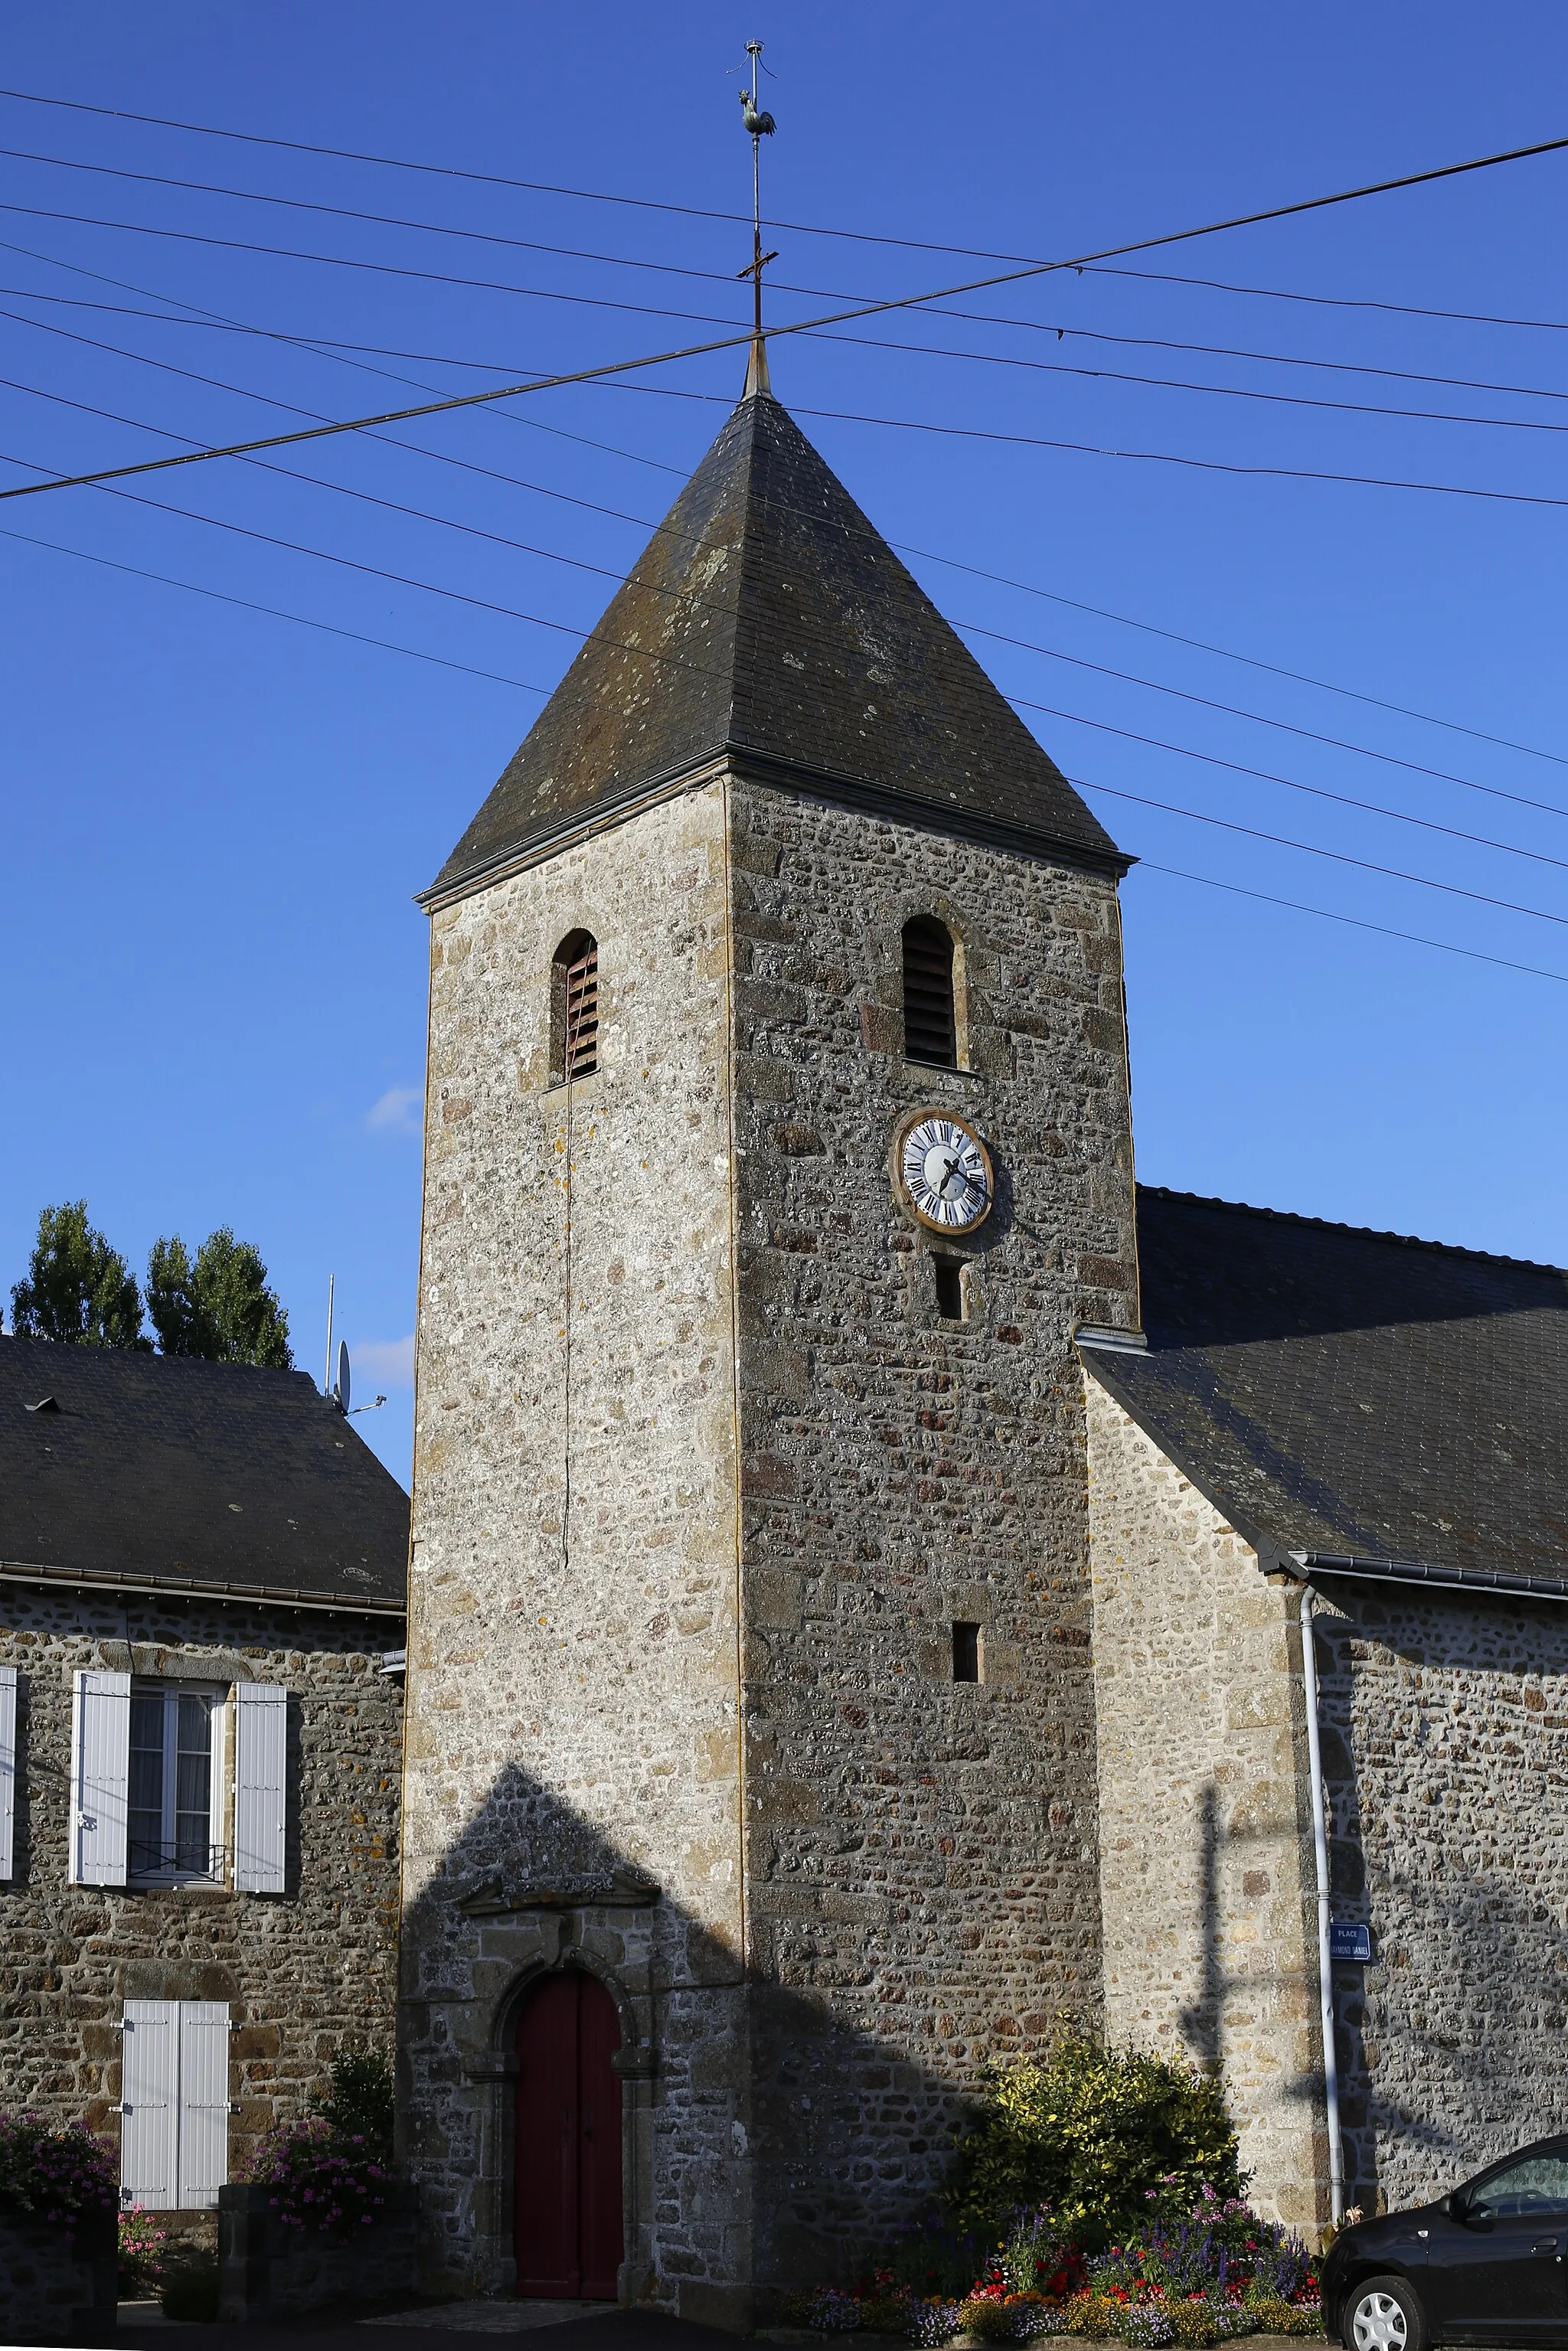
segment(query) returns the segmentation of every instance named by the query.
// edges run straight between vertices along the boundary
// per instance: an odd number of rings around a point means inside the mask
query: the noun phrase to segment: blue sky
[[[1565,156],[1200,241],[1134,265],[1268,292],[1097,273],[1049,278],[864,329],[862,342],[795,340],[775,350],[774,384],[852,489],[976,646],[1068,772],[1124,795],[1092,801],[1140,864],[1124,890],[1138,1153],[1145,1180],[1560,1262],[1563,985],[1233,894],[1250,890],[1568,975],[1568,727],[1563,726],[1563,536],[1568,501],[1568,329],[1414,315],[1412,309],[1564,322]],[[779,219],[776,316],[957,282],[983,266],[951,255],[805,234],[828,226],[1040,257],[1074,254],[1568,131],[1568,17],[1543,6],[824,7],[252,5],[122,8],[58,0],[10,24],[4,78],[16,90],[695,210],[690,215],[400,171],[0,99],[1,480],[16,481],[287,427],[291,408],[330,417],[677,345],[745,312],[743,227],[749,164],[735,96],[748,34],[768,41],[767,205]],[[40,1205],[77,1196],[139,1268],[158,1234],[231,1225],[262,1248],[289,1310],[298,1362],[319,1374],[329,1271],[363,1393],[392,1398],[358,1426],[407,1477],[426,942],[413,904],[538,709],[548,689],[723,418],[741,371],[728,355],[403,429],[404,448],[357,438],[129,484],[9,502],[0,526],[74,554],[0,539],[6,598],[4,978],[8,1007],[0,1284],[20,1275]],[[1535,757],[1202,652],[1161,629],[1554,756]],[[435,657],[423,662],[214,599],[239,599]],[[473,232],[465,238],[298,207],[329,205]],[[1309,401],[1505,419],[1467,425]],[[1445,486],[1422,491],[1304,477],[1335,473]],[[376,347],[327,357],[277,337]]]

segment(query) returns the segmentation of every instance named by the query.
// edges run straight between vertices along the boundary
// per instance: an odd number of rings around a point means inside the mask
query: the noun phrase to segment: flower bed
[[[118,2205],[118,2167],[113,2149],[78,2123],[55,2131],[31,2114],[17,2116],[0,2113],[0,2206],[69,2231],[83,2223],[100,2224],[105,2214],[113,2214]]]
[[[1292,2233],[1251,2213],[1242,2201],[1207,2186],[1181,2219],[1155,2219],[1124,2242],[1090,2255],[1047,2209],[1020,2212],[999,2246],[977,2259],[972,2237],[934,2225],[899,2246],[890,2262],[855,2290],[823,2287],[788,2299],[784,2318],[826,2334],[865,2332],[898,2335],[916,2345],[936,2346],[961,2335],[987,2343],[1028,2343],[1056,2335],[1120,2340],[1137,2351],[1160,2351],[1172,2345],[1197,2351],[1253,2333],[1307,2335],[1322,2330],[1316,2266],[1304,2243]],[[1153,2202],[1172,2200],[1151,2190]]]
[[[315,2116],[281,2127],[264,2139],[249,2169],[249,2183],[267,2189],[269,2205],[284,2228],[340,2234],[374,2226],[384,2215],[395,2175],[363,2135],[342,2136],[323,2116]]]

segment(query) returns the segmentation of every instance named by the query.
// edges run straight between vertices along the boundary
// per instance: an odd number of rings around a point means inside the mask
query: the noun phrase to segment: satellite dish
[[[335,1398],[340,1411],[347,1415],[350,1408],[350,1371],[349,1352],[346,1342],[340,1342],[338,1353],[338,1369]]]

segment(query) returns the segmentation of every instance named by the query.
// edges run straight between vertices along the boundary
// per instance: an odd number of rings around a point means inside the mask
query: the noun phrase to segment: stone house
[[[119,2137],[124,2203],[189,2213],[208,2210],[260,2132],[302,2110],[332,2053],[349,2039],[391,2044],[395,1971],[407,1497],[307,1374],[0,1338],[0,2102]]]
[[[780,2288],[852,2272],[931,2199],[988,2061],[1042,2050],[1065,2022],[1148,2038],[1229,2064],[1262,2200],[1312,2225],[1328,2217],[1335,2117],[1361,2193],[1424,2177],[1490,2120],[1431,2048],[1447,1959],[1500,2000],[1510,1980],[1477,1922],[1417,1935],[1398,1907],[1408,1737],[1461,1744],[1470,1676],[1498,1730],[1467,1752],[1472,1791],[1525,1722],[1521,1788],[1558,1723],[1550,1604],[1390,1580],[1389,1562],[1463,1567],[1444,1522],[1492,1567],[1519,1526],[1458,1497],[1507,1491],[1490,1369],[1521,1282],[1548,1346],[1560,1276],[1354,1236],[1306,1255],[1327,1288],[1275,1342],[1303,1384],[1246,1454],[1221,1379],[1262,1359],[1220,1321],[1203,1352],[1180,1335],[1235,1283],[1273,1302],[1291,1221],[1135,1197],[1117,883],[1128,862],[768,389],[756,358],[744,396],[431,889],[431,1008],[410,1594],[400,2057],[405,2151],[423,2179],[434,2281],[464,2290],[620,2295],[737,2328],[768,2314]],[[1339,1928],[1373,1920],[1379,1960],[1331,1975],[1343,2043],[1337,2098],[1322,2076],[1310,1730],[1331,1777]],[[1381,1293],[1333,1248],[1404,1266],[1408,1284],[1375,1331],[1327,1299]],[[1321,1593],[1319,1712],[1310,1726],[1298,1636],[1301,1585]],[[1419,1368],[1342,1395],[1332,1382],[1354,1348]],[[1561,1434],[1533,1404],[1538,1489],[1563,1491]],[[1333,1509],[1344,1430],[1362,1437],[1365,1476]],[[1188,1399],[1178,1431],[1154,1414],[1166,1395]]]

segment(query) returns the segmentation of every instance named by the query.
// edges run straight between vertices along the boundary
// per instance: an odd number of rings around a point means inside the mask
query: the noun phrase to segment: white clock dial
[[[918,1219],[934,1229],[965,1233],[977,1226],[990,1210],[993,1197],[992,1170],[985,1146],[966,1122],[945,1113],[921,1112],[902,1129],[894,1149],[898,1183]]]

